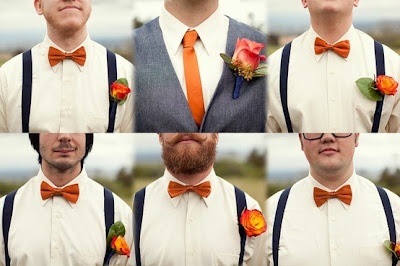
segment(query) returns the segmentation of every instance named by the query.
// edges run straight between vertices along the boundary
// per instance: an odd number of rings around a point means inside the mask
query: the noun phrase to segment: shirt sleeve
[[[2,226],[3,227],[2,221],[3,213],[3,209],[5,197],[1,197],[3,198],[0,198],[0,266],[4,266],[5,264],[5,251],[4,242]]]
[[[124,238],[132,252],[133,246],[133,234],[132,215],[132,211],[130,207],[117,196],[114,193],[115,207],[115,222],[120,221],[124,224],[125,228],[125,234]],[[114,254],[110,261],[110,265],[119,265],[117,266],[126,265],[134,265],[134,259],[131,255],[128,259],[128,257],[124,255]]]
[[[265,232],[257,236],[249,237],[247,235],[246,241],[246,245],[244,257],[244,265],[253,266],[259,266],[266,265],[267,261],[266,244],[267,246],[267,233]],[[248,196],[247,195],[246,199],[248,203],[247,209],[256,209],[261,211],[259,204],[253,199]],[[264,217],[265,219],[265,214]]]
[[[266,129],[268,133],[281,133],[282,131],[279,123],[279,119],[283,116],[283,114],[279,92],[280,63],[280,60],[282,52],[282,48],[269,56],[267,62],[268,66],[268,73],[267,100],[267,104],[266,109],[267,107]]]
[[[4,68],[0,68],[0,131],[1,133],[5,133],[8,132],[7,126],[6,111],[6,98],[5,100],[6,95],[5,90],[6,92],[6,77],[4,72]]]
[[[124,112],[121,122],[119,131],[123,133],[133,133],[133,123],[134,101],[133,93],[134,87],[134,83],[133,85],[134,77],[133,79],[134,73],[134,67],[130,62],[118,55],[117,54],[118,70],[118,78],[126,78],[128,81],[128,85],[131,91],[128,95],[127,101],[122,105],[118,105],[118,110]]]

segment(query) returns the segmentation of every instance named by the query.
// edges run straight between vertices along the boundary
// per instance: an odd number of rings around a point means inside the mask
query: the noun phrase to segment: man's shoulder
[[[14,56],[3,64],[0,68],[0,71],[6,73],[10,71],[15,71],[15,68],[18,67],[22,69],[22,53],[20,53]]]

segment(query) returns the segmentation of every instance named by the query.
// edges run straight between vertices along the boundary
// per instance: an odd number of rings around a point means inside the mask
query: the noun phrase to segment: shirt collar
[[[211,55],[214,47],[217,47],[216,44],[220,38],[218,38],[219,34],[224,30],[225,23],[229,23],[228,18],[223,15],[219,6],[217,9],[212,15],[195,28],[192,28],[184,24],[167,11],[163,5],[159,19],[159,23],[163,34],[164,41],[166,45],[168,50],[172,51],[173,54],[176,55],[181,45],[183,37],[187,30],[196,30],[199,36],[201,45],[203,45],[208,55]],[[211,27],[213,30],[209,31]]]
[[[326,191],[331,192],[336,191],[342,187],[346,185],[350,185],[352,189],[352,193],[354,194],[356,175],[355,171],[353,171],[353,173],[349,179],[344,183],[335,189],[333,189],[333,190],[326,187],[320,183],[313,177],[312,176],[310,172],[308,176],[307,175],[307,180],[312,192],[314,187],[317,187]],[[347,210],[350,206],[340,201],[340,202],[344,208],[345,209]],[[325,205],[325,204],[321,206],[318,208],[323,208]]]
[[[307,33],[307,43],[308,43],[311,50],[314,55],[316,61],[319,62],[321,58],[325,55],[325,53],[319,54],[315,54],[314,49],[314,43],[316,38],[318,37],[322,39],[324,39],[318,35],[312,27],[311,25]],[[349,40],[350,42],[350,44],[356,40],[354,40],[355,36],[355,29],[353,25],[351,25],[348,31],[336,42],[335,43],[339,42],[343,40]],[[342,58],[347,61],[349,57],[346,58]],[[351,48],[350,51],[349,56],[351,55]]]
[[[170,197],[168,193],[168,185],[170,181],[173,181],[183,185],[187,185],[186,184],[176,178],[166,169],[162,178],[164,186],[164,190],[171,202],[171,204],[176,208],[179,203],[179,202],[184,194],[181,195],[173,198]],[[208,207],[211,203],[215,197],[216,193],[215,192],[216,187],[217,189],[216,183],[217,177],[215,173],[214,169],[212,169],[208,176],[196,184],[195,185],[208,181],[210,181],[211,185],[211,192],[210,194],[207,198],[203,197],[203,200],[206,206]]]
[[[46,34],[43,41],[42,52],[44,56],[48,57],[48,51],[50,46],[51,46],[65,53],[65,52],[69,53],[73,52],[82,46],[85,47],[86,54],[86,58],[88,58],[88,53],[90,53],[90,45],[89,45],[91,40],[89,34],[87,36],[85,40],[80,44],[76,47],[70,51],[67,51],[63,49],[56,44],[49,38],[47,34]],[[60,63],[55,65],[52,67],[53,72],[57,72],[59,68],[62,64]],[[77,64],[76,65],[82,73],[83,72],[85,68],[87,61],[84,66],[79,66],[81,65]]]
[[[40,186],[42,182],[43,181],[44,181],[53,187],[57,187],[58,186],[54,185],[52,181],[46,177],[42,171],[42,169],[40,169],[38,174],[36,178],[38,185],[38,194],[42,202],[42,206],[44,206],[51,198],[44,200],[43,201],[40,195]],[[84,168],[83,168],[80,174],[68,183],[62,187],[61,188],[71,185],[76,184],[80,185],[79,186],[80,195],[78,196],[81,197],[82,191],[84,186],[83,186],[85,178],[87,178],[87,174]],[[79,204],[79,198],[78,199],[78,200],[75,204],[70,202],[68,202],[73,209],[78,202]]]

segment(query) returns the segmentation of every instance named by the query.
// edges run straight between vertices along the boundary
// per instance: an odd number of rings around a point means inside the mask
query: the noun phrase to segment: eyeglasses
[[[322,138],[325,133],[303,133],[303,135],[304,139],[309,140],[317,140]],[[352,133],[330,133],[336,138],[346,138],[352,135]]]

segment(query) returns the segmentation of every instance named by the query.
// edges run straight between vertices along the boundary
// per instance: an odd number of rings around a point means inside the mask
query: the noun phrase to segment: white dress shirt
[[[311,28],[293,41],[291,49],[288,79],[288,107],[294,132],[371,132],[376,102],[369,99],[360,92],[356,84],[356,80],[363,77],[368,77],[374,79],[376,75],[375,58],[373,38],[351,26],[347,33],[340,40],[350,40],[350,52],[348,58],[342,58],[330,50],[320,55],[314,54],[314,43],[317,33]],[[287,132],[279,90],[281,58],[283,47],[268,57],[268,71],[267,132]],[[396,132],[400,130],[400,91],[394,96],[385,95],[379,130],[381,132]],[[384,45],[386,74],[399,82],[400,66],[399,55]]]
[[[228,265],[237,265],[239,260],[240,246],[240,238],[238,230],[238,222],[236,210],[236,203],[233,185],[215,175],[214,170],[202,182],[211,181],[211,193],[206,199],[193,192],[187,192],[174,198],[170,198],[167,189],[170,180],[181,183],[166,170],[163,176],[146,187],[146,192],[140,240],[141,259],[142,265],[177,265],[181,266]],[[266,265],[266,232],[256,237],[247,237],[245,246],[244,265],[254,265],[259,266]],[[246,193],[247,209],[260,209],[259,204]]]
[[[27,265],[86,265],[102,265],[106,249],[106,243],[104,213],[104,191],[102,186],[89,178],[83,168],[81,173],[67,185],[79,184],[80,194],[76,204],[71,203],[58,195],[42,201],[40,187],[42,181],[46,181],[50,185],[55,187],[41,171],[18,190],[15,199],[9,234],[9,240],[8,247],[12,265],[22,266]],[[129,246],[132,247],[133,236],[132,227],[132,212],[129,206],[114,194],[115,222],[120,221],[125,225],[126,231],[125,238]],[[110,261],[110,265],[123,265],[130,264],[125,255],[113,255]],[[4,250],[4,239],[0,233],[0,265],[5,265]],[[2,217],[5,196],[0,201],[0,217]],[[0,218],[0,231],[2,231],[1,220]]]
[[[56,65],[51,67],[48,61],[48,55],[49,45],[66,52],[51,41],[46,34],[44,41],[32,48],[33,71],[32,76],[32,98],[29,132],[106,132],[108,124],[109,94],[106,51],[104,47],[87,37],[83,43],[76,48],[85,47],[87,57],[83,67],[70,60],[65,60]],[[22,55],[21,53],[4,64],[0,69],[0,132],[22,132],[21,112],[22,78]],[[115,132],[133,132],[133,97],[128,96],[128,100],[122,105],[118,105],[115,122]],[[117,54],[117,77],[127,79],[132,90],[133,65]]]
[[[187,98],[186,86],[184,74],[183,57],[183,51],[182,40],[187,30],[191,29],[195,29],[199,37],[194,46],[198,62],[201,81],[203,94],[204,106],[206,110],[211,101],[222,74],[224,62],[220,56],[220,53],[225,53],[228,33],[229,21],[228,17],[224,16],[219,8],[208,18],[195,28],[191,28],[185,25],[172,15],[163,7],[159,18],[159,22],[165,45],[176,74],[179,80],[184,93]]]
[[[330,199],[320,207],[316,206],[313,197],[313,188],[318,187],[327,191],[331,191],[320,184],[310,175],[292,186],[284,213],[281,230],[279,249],[279,266],[299,265],[316,266],[376,266],[391,265],[391,254],[383,245],[384,241],[389,239],[389,232],[384,209],[375,185],[370,181],[354,173],[344,185],[350,184],[352,191],[352,203],[347,205],[336,198]],[[272,248],[272,233],[277,205],[281,192],[278,192],[267,200],[268,238],[268,265],[273,265]],[[396,235],[398,242],[400,238],[400,197],[386,189],[389,197],[397,230]]]

